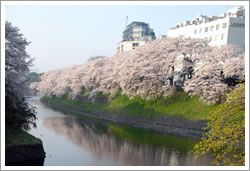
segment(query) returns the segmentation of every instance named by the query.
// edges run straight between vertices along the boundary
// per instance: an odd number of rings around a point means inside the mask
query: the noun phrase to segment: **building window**
[[[195,29],[194,32],[194,34],[197,34],[197,29]]]
[[[132,46],[135,47],[139,46],[139,43],[133,43]]]
[[[225,29],[227,27],[227,23],[223,23],[222,28]]]
[[[225,36],[225,34],[222,34],[221,36],[221,40],[223,40]]]
[[[213,42],[213,37],[211,35],[209,38],[210,43],[212,40]]]
[[[208,27],[205,27],[205,32],[208,32]]]
[[[200,32],[198,33],[202,33],[202,28],[200,28]]]
[[[219,35],[216,35],[215,38],[214,42],[215,41],[219,40],[218,37],[219,39]]]
[[[211,26],[210,29],[210,31],[213,31],[214,27],[215,26]]]
[[[220,24],[217,24],[216,26],[216,30],[219,30],[220,26]]]

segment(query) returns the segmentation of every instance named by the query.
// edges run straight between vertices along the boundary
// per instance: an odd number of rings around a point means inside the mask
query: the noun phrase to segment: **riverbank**
[[[218,106],[217,104],[207,104],[200,101],[198,96],[194,96],[190,97],[187,93],[183,92],[177,92],[173,95],[169,97],[165,98],[158,98],[154,100],[147,101],[138,96],[138,97],[131,99],[127,95],[122,95],[120,91],[116,91],[115,95],[107,95],[100,92],[96,93],[96,95],[91,97],[88,96],[88,93],[83,93],[83,95],[78,95],[73,98],[75,99],[71,101],[72,97],[67,91],[63,97],[51,97],[43,96],[42,100],[53,102],[70,106],[88,111],[97,111],[113,113],[141,116],[147,117],[164,116],[183,118],[191,120],[207,120],[209,115],[212,110]]]
[[[45,154],[43,146],[41,140],[35,137],[20,129],[13,129],[9,128],[5,130],[5,164],[8,165],[43,165],[44,157],[45,159]]]
[[[42,102],[47,104],[47,105],[59,108],[63,110],[70,111],[78,114],[97,118],[109,121],[127,124],[136,127],[144,128],[153,130],[163,132],[174,135],[190,137],[196,139],[200,139],[200,138],[204,132],[203,127],[206,127],[207,121],[205,120],[193,120],[182,117],[173,116],[161,115],[155,113],[151,114],[149,109],[147,115],[134,115],[128,112],[130,114],[125,114],[125,112],[119,113],[111,110],[107,110],[107,106],[110,106],[114,100],[112,102],[100,104],[91,104],[78,100],[73,101],[68,99],[54,97],[54,98],[43,97],[41,100]],[[132,107],[140,109],[140,104]],[[180,109],[184,107],[179,106]],[[142,114],[145,112],[143,110]]]

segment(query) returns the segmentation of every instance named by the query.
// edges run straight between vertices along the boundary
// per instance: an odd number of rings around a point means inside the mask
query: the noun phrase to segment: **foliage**
[[[32,60],[26,51],[26,48],[29,44],[23,36],[19,31],[18,27],[13,27],[10,22],[6,22],[5,25],[5,85],[5,91],[6,123],[6,127],[14,127],[21,128],[25,130],[29,129],[31,125],[35,126],[35,121],[36,117],[35,115],[35,111],[29,104],[25,102],[23,96],[29,92],[28,85],[26,81],[27,75],[29,71],[29,66],[31,66],[33,59]]]
[[[42,75],[35,72],[30,72],[27,77],[27,81],[30,83],[42,81],[40,79],[40,75]]]
[[[39,84],[39,89],[44,95],[60,97],[64,92],[64,88],[68,86],[71,88],[73,94],[77,95],[81,93],[83,87],[89,91],[102,92],[105,94],[114,94],[119,88],[123,94],[131,98],[139,96],[147,100],[153,100],[159,97],[169,97],[176,91],[173,85],[174,76],[178,72],[189,75],[189,79],[185,80],[183,89],[192,96],[199,95],[201,100],[212,103],[217,102],[228,88],[227,83],[223,80],[233,76],[244,80],[244,54],[240,52],[236,47],[229,46],[218,48],[209,46],[205,40],[184,38],[168,38],[164,39],[158,39],[148,43],[133,50],[121,53],[116,53],[115,55],[108,57],[95,58],[82,65],[77,65],[48,72],[43,75]],[[184,60],[179,62],[177,57],[184,54]],[[236,64],[230,66],[230,61]]]
[[[194,151],[197,157],[211,151],[215,157],[214,164],[219,165],[245,165],[245,86],[246,85],[242,84],[236,88],[227,95],[227,101],[216,108],[213,112],[211,116],[211,120],[208,124],[207,128],[208,132],[204,135],[199,143],[195,145]]]

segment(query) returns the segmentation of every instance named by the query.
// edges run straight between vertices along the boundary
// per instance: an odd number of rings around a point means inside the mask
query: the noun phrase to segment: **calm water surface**
[[[150,165],[154,166],[159,165],[163,165],[167,166],[174,165],[209,165],[212,159],[209,155],[196,159],[189,153],[197,141],[192,139],[169,135],[155,132],[150,130],[131,127],[86,117],[81,117],[71,113],[52,108],[40,102],[39,97],[32,97],[27,99],[30,104],[36,107],[37,115],[38,119],[37,124],[37,128],[33,128],[29,132],[42,140],[46,156],[44,163],[44,165],[65,166],[87,166],[110,165]]]

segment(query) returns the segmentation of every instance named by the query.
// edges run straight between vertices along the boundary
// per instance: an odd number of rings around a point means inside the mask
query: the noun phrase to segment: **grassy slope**
[[[186,93],[182,92],[176,92],[173,96],[166,99],[162,98],[159,98],[153,101],[148,101],[141,99],[143,98],[138,97],[134,99],[130,99],[124,95],[118,94],[117,97],[107,104],[90,104],[78,101],[74,101],[55,97],[52,98],[44,97],[42,99],[55,102],[61,104],[63,104],[82,109],[87,110],[96,110],[103,111],[114,112],[122,114],[137,115],[149,117],[160,115],[170,116],[181,117],[188,119],[197,120],[204,120],[208,119],[209,112],[214,109],[218,105],[212,104],[214,105],[208,105],[199,101],[199,97],[195,96],[190,98]]]
[[[6,145],[9,144],[15,144],[19,145],[24,144],[40,144],[42,143],[41,140],[35,137],[20,129],[6,129],[5,132],[6,132],[5,135],[5,139]]]
[[[119,96],[110,103],[108,107],[111,110],[117,110],[117,112],[125,113],[129,114],[144,115],[150,116],[155,115],[163,115],[170,116],[181,117],[194,120],[198,120],[207,119],[207,117],[209,113],[216,105],[208,105],[199,101],[199,97],[189,97],[186,93],[182,92],[177,92],[172,96],[166,99],[160,98],[157,99],[153,101],[148,101],[144,100],[139,97],[136,98],[132,100],[130,100],[125,96],[121,95]]]

